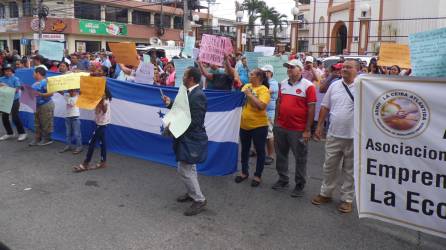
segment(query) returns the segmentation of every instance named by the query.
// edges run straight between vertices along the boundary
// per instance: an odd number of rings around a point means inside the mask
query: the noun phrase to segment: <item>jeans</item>
[[[99,141],[99,142],[101,149],[101,162],[105,162],[106,160],[106,147],[105,134],[107,125],[98,125],[93,133],[89,143],[88,151],[84,163],[90,163],[97,142]]]
[[[79,117],[66,117],[65,119],[66,133],[66,143],[69,147],[73,142],[73,138],[75,140],[75,144],[72,145],[75,145],[79,149],[82,145],[81,133],[80,126],[80,121]]]
[[[19,116],[19,110],[20,104],[19,100],[14,100],[11,112],[12,120],[17,129],[19,135],[20,134],[25,134],[25,131],[22,123]],[[5,129],[8,135],[13,135],[13,130],[11,126],[9,118],[9,114],[5,113],[2,113],[2,121]]]
[[[253,175],[260,178],[262,174],[264,168],[265,158],[266,152],[265,154],[266,139],[268,131],[268,126],[265,126],[249,130],[240,129],[240,137],[242,150],[241,151],[241,155],[242,173],[245,175],[249,175],[249,158],[251,143],[253,141],[257,156],[256,167],[256,171]]]

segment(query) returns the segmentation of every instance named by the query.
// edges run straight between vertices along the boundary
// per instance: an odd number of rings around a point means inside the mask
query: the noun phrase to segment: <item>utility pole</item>
[[[185,38],[188,33],[190,29],[189,12],[188,5],[189,1],[196,1],[194,0],[183,0],[183,43],[185,40]]]
[[[43,14],[42,16],[43,11],[41,10],[43,10],[42,6],[43,0],[39,0],[38,5],[38,21],[39,19],[38,28],[39,33],[38,31],[39,37],[38,35],[39,50],[40,48],[40,41],[42,37],[42,22],[44,19]]]

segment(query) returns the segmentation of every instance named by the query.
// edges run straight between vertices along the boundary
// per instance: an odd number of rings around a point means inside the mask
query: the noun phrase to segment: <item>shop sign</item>
[[[31,21],[30,25],[32,30],[36,32],[39,32],[39,18],[35,18]],[[42,32],[45,28],[45,20],[40,20],[40,29]]]
[[[59,41],[65,41],[65,35],[63,34],[42,34],[41,40],[42,38],[42,40]],[[36,32],[33,36],[34,39],[39,39],[39,34],[36,34]]]
[[[66,29],[67,25],[61,20],[57,20],[53,23],[52,27],[52,31],[57,32],[62,32]]]
[[[92,20],[80,20],[79,23],[79,29],[81,33],[84,33],[100,35],[104,35],[123,36],[128,34],[127,29],[127,24],[108,22],[104,22]]]
[[[18,18],[8,18],[6,19],[0,19],[0,32],[16,32],[19,30],[18,27]]]

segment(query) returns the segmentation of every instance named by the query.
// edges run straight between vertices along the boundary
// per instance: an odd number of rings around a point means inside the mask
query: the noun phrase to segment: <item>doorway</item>
[[[338,55],[342,55],[345,48],[346,49],[347,47],[347,37],[348,31],[347,33],[347,28],[344,22],[340,21],[338,21],[333,28],[332,32],[331,49],[331,54]]]

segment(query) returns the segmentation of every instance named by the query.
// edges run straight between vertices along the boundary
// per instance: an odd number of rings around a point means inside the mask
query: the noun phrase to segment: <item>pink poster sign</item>
[[[217,65],[222,67],[224,59],[225,54],[229,54],[233,52],[232,44],[230,38],[226,37],[212,35],[204,34],[201,41],[200,46],[199,60],[202,62]]]
[[[31,86],[27,85],[22,85],[23,88],[21,92],[20,102],[23,104],[27,105],[29,107],[35,112],[36,110],[36,96],[37,94],[35,90],[33,90]]]

